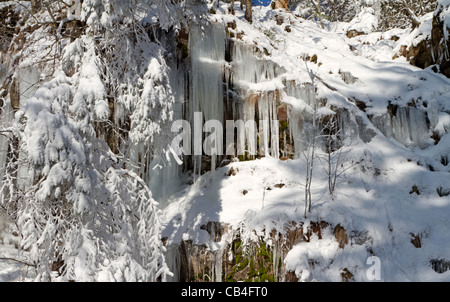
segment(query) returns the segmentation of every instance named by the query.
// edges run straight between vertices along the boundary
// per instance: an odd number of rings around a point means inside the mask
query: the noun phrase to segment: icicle
[[[379,129],[385,137],[391,138],[395,136],[394,135],[392,128],[390,116],[386,114],[381,114],[383,115],[372,116],[371,121],[375,127]]]
[[[221,247],[216,253],[216,262],[215,266],[216,270],[215,275],[216,273],[216,282],[222,282],[222,270],[223,254],[223,250]]]
[[[257,141],[256,136],[256,130],[257,132],[256,125],[250,129],[244,128],[241,130],[245,133],[241,133],[245,139],[245,144],[247,144],[247,150],[248,150],[250,154],[250,158],[252,158],[253,159],[256,154],[257,147],[256,145]],[[243,107],[244,109],[244,113],[243,115],[244,119],[244,123],[247,123],[249,121],[255,121],[255,103],[253,102],[245,102]]]
[[[307,105],[312,106],[314,98],[314,89],[310,83],[304,83],[298,84],[294,81],[287,81],[285,90],[286,96],[297,99],[299,106],[295,107],[290,104],[287,108],[287,119],[290,135],[289,140],[293,143],[294,149],[294,158],[299,158],[302,154],[303,150],[305,150],[305,145],[309,143],[312,138],[308,136],[308,132],[305,128],[305,126],[312,118],[308,110],[302,109]]]
[[[177,191],[181,182],[180,176],[181,172],[181,166],[172,157],[169,162],[164,165],[160,165],[161,161],[160,158],[156,158],[150,163],[149,174],[149,186],[153,194],[154,198],[160,202],[161,207],[165,207],[168,195],[169,196]],[[186,79],[182,73],[182,70],[178,69],[176,60],[170,61],[170,70],[169,74],[171,86],[175,99],[173,107],[173,120],[175,121],[184,119],[183,115],[184,109],[185,87],[184,83]],[[119,106],[115,106],[115,110],[124,110]],[[116,113],[115,116],[121,116],[124,114]],[[162,166],[159,169],[158,165]]]
[[[192,72],[195,76],[191,77],[191,91],[189,109],[192,118],[194,112],[202,112],[205,120],[216,120],[223,121],[223,85],[222,85],[225,62],[225,32],[223,26],[216,24],[210,24],[212,25],[201,29],[196,26],[192,27],[189,47],[191,52]]]
[[[421,110],[413,107],[401,107],[397,108],[394,115],[390,116],[386,114],[372,117],[371,120],[374,126],[380,130],[385,136],[394,139],[407,147],[412,147],[416,146],[422,148],[429,146],[432,143],[430,139],[430,127],[432,130],[435,126],[437,113],[436,102],[431,101],[427,109],[427,112]],[[428,126],[427,117],[430,122],[430,126]]]
[[[34,67],[28,67],[18,71],[16,75],[16,79],[18,82],[18,95],[20,103],[22,109],[27,102],[34,94],[39,86],[36,84],[40,82],[40,73],[38,69]],[[25,152],[20,152],[18,160],[19,163],[17,172],[18,186],[21,190],[26,191],[28,187],[32,185],[32,179],[30,179],[29,165],[25,164],[27,156]],[[0,120],[2,122],[1,126],[10,126],[14,118],[14,112],[8,110],[3,113]],[[5,154],[4,160],[6,160],[7,152],[3,153],[1,151],[8,148],[8,142],[7,139],[0,142],[0,153]],[[2,172],[2,168],[4,168],[5,163],[0,157],[0,172]],[[6,120],[2,120],[4,116]],[[9,105],[4,107],[10,107]]]
[[[270,127],[271,133],[271,156],[275,158],[279,158],[279,142],[280,138],[279,131],[279,125],[277,115],[277,108],[276,101],[275,97],[276,97],[274,93],[270,94],[272,96],[270,100],[271,104],[270,117],[271,129]]]
[[[426,119],[426,113],[416,108],[409,107],[409,128],[411,132],[411,139],[415,145],[421,148],[425,148],[427,145],[427,138],[430,137]]]
[[[411,140],[409,125],[408,120],[409,119],[407,110],[406,109],[401,107],[397,109],[395,116],[393,116],[393,129],[394,135],[396,140],[407,146],[411,145],[412,141]]]
[[[288,108],[288,121],[290,137],[290,141],[293,142],[294,148],[294,158],[298,158],[301,156],[302,152],[305,148],[304,146],[305,142],[305,138],[303,135],[302,127],[303,123],[303,118],[301,114],[289,107]]]
[[[188,118],[193,122],[196,113],[201,113],[205,121],[216,120],[223,124],[224,111],[223,100],[223,78],[226,63],[225,58],[225,41],[226,37],[223,25],[214,23],[209,26],[203,27],[193,26],[190,33],[189,44],[189,48],[191,55],[192,75],[190,82],[190,92],[188,108]],[[196,173],[201,174],[201,151],[194,149],[194,177]],[[211,170],[214,170],[216,166],[216,155],[211,155]],[[198,147],[198,142],[195,141],[195,134],[193,137],[193,144],[194,148]]]
[[[266,108],[264,100],[259,103],[259,113],[260,119],[259,123],[260,143],[260,148],[261,152],[265,157],[269,156],[269,121],[266,116],[263,115],[268,111],[265,110]]]
[[[168,276],[167,279],[168,282],[179,282],[180,280],[181,260],[180,258],[179,245],[171,245],[167,247],[166,248],[165,257],[167,265],[169,269],[173,274],[173,276]]]
[[[435,128],[438,123],[439,119],[439,104],[435,98],[435,93],[434,91],[431,99],[427,107],[427,115],[430,122],[430,128],[433,129]]]

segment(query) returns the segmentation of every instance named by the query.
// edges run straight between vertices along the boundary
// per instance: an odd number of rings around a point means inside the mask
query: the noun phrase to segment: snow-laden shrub
[[[376,11],[371,7],[364,7],[357,15],[349,24],[348,31],[354,31],[358,32],[365,33],[365,34],[370,33],[378,29],[378,25],[379,21],[377,16],[376,15]]]
[[[28,262],[36,267],[36,280],[115,281],[149,281],[164,280],[169,273],[163,254],[165,250],[161,240],[160,212],[148,186],[148,175],[138,169],[168,149],[174,99],[170,86],[164,48],[158,40],[155,32],[178,28],[183,18],[180,14],[185,8],[184,2],[152,1],[75,1],[71,7],[47,1],[42,7],[31,7],[37,12],[23,25],[31,32],[15,68],[29,65],[44,41],[51,41],[51,60],[40,59],[41,82],[35,84],[40,87],[17,112],[10,130],[15,142],[11,154],[21,160],[7,160],[15,166],[6,170],[8,182],[0,187],[0,204],[11,210],[11,218],[21,236],[20,249]],[[66,37],[61,30],[67,20],[78,20],[82,26],[77,36]],[[21,180],[14,174],[18,167],[27,169],[27,175]],[[56,30],[37,23],[41,18],[47,22],[56,22]],[[140,152],[139,156],[132,157],[135,151]]]

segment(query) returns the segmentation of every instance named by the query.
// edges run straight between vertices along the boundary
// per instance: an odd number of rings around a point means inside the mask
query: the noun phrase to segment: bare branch
[[[7,261],[12,261],[28,266],[36,268],[36,266],[37,265],[33,264],[27,262],[12,258],[6,257],[0,257],[0,260]]]

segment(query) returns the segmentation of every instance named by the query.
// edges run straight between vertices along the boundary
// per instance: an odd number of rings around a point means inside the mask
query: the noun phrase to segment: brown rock
[[[342,273],[341,271],[341,277],[343,282],[348,282],[354,280],[353,278],[353,274],[346,268],[344,268]]]
[[[226,174],[226,176],[235,176],[238,170],[238,169],[233,168],[235,167],[231,167]]]
[[[282,9],[289,10],[288,0],[276,0],[274,9]]]
[[[411,191],[410,190],[409,194],[413,194],[414,193],[418,195],[420,195],[420,193],[418,189],[417,185],[413,185]]]
[[[411,243],[417,248],[421,248],[421,236],[420,234],[416,235],[412,233],[410,233],[411,237],[412,237],[411,239]]]
[[[338,224],[334,229],[334,234],[336,239],[339,244],[339,246],[340,248],[344,248],[345,245],[348,244],[348,237],[345,228]]]
[[[294,272],[290,271],[288,271],[287,273],[286,271],[285,280],[287,282],[298,282],[299,280]]]
[[[360,35],[364,35],[366,33],[355,30],[351,30],[347,32],[347,37],[349,38],[353,38]]]

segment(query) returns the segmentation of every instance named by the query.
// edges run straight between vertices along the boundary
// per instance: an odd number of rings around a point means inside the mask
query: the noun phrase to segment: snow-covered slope
[[[163,235],[168,238],[168,245],[187,240],[206,245],[211,251],[218,248],[204,227],[209,221],[225,223],[250,237],[256,234],[271,243],[271,233],[274,229],[282,233],[291,221],[302,223],[305,231],[311,222],[325,221],[328,225],[345,227],[350,242],[340,249],[331,228],[325,231],[320,240],[315,234],[309,242],[298,242],[283,259],[286,269],[293,272],[300,281],[342,281],[342,271],[351,271],[353,281],[368,281],[369,257],[378,257],[381,265],[381,281],[450,281],[450,273],[445,269],[450,261],[450,194],[450,134],[450,80],[428,69],[423,70],[408,64],[404,58],[392,59],[398,51],[399,45],[407,39],[412,40],[411,35],[406,29],[383,33],[370,33],[350,39],[345,34],[354,24],[330,24],[323,30],[318,24],[298,18],[290,13],[259,7],[254,9],[253,24],[249,24],[236,9],[236,16],[219,12],[211,17],[213,22],[236,25],[226,30],[238,37],[235,43],[257,48],[263,59],[273,62],[282,72],[247,85],[254,91],[281,90],[281,102],[287,104],[292,112],[302,113],[311,109],[307,101],[289,90],[289,82],[306,83],[310,82],[303,57],[309,57],[308,65],[317,75],[317,94],[319,100],[327,100],[323,112],[327,109],[340,112],[347,145],[339,152],[342,162],[334,196],[328,194],[327,154],[321,150],[315,163],[312,187],[312,211],[304,219],[305,162],[300,153],[292,159],[282,160],[269,156],[257,160],[241,162],[237,160],[228,165],[206,173],[169,198],[168,206],[164,208],[165,229]],[[251,68],[252,61],[241,61],[243,70]],[[398,41],[390,40],[395,35],[401,36]],[[436,273],[436,266],[445,268]]]

